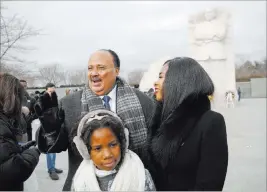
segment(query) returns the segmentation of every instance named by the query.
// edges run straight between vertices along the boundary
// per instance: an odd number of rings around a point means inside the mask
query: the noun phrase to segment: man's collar
[[[115,86],[113,88],[107,95],[110,96],[111,100],[115,98],[116,96],[116,90],[117,86],[115,83]],[[104,96],[104,95],[99,97],[101,98],[102,100]]]

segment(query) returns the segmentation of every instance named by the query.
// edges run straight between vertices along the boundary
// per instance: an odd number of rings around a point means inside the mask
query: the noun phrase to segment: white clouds
[[[135,68],[143,68],[148,67],[150,63],[166,56],[175,56],[186,55],[187,51],[187,21],[188,15],[194,12],[208,7],[221,6],[228,7],[233,10],[234,22],[234,35],[237,53],[244,52],[251,54],[254,50],[266,52],[266,10],[263,2],[217,1],[198,2],[188,1],[189,2],[175,1],[168,2],[162,1],[148,1],[120,2],[113,1],[109,2],[77,1],[60,1],[54,2],[50,1],[26,2],[16,1],[14,2],[4,2],[8,9],[5,13],[10,15],[17,13],[25,18],[28,22],[36,28],[43,28],[46,35],[33,39],[28,43],[38,48],[37,50],[24,56],[31,60],[35,60],[40,64],[47,63],[56,60],[63,62],[66,66],[73,66],[73,64],[82,67],[86,65],[89,55],[98,48],[110,48],[118,52],[121,58],[123,70],[129,70]]]

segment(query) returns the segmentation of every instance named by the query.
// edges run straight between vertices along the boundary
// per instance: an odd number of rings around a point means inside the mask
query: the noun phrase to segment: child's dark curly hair
[[[90,143],[91,136],[92,134],[96,129],[105,127],[110,128],[110,129],[116,137],[120,145],[121,151],[121,159],[119,163],[118,164],[117,168],[120,166],[123,161],[125,155],[126,149],[126,139],[124,129],[124,127],[121,121],[117,118],[107,113],[102,112],[96,115],[101,116],[106,116],[99,120],[95,119],[84,125],[84,126],[81,133],[81,138],[87,147],[90,155],[91,148]],[[77,131],[79,123],[72,129],[71,138],[73,138],[77,135]],[[72,148],[76,145],[72,142],[73,143]],[[77,152],[77,149],[74,150]]]

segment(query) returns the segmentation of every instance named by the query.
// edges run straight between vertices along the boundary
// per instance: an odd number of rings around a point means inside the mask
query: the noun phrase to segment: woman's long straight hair
[[[164,96],[163,103],[162,120],[165,120],[172,112],[174,110],[179,106],[186,100],[190,98],[192,100],[196,99],[200,96],[207,96],[213,94],[214,90],[214,85],[211,79],[207,73],[198,62],[191,58],[185,57],[178,57],[173,59],[172,59],[165,62],[164,65],[168,65],[168,70],[165,76],[165,80],[163,86],[163,94]]]
[[[17,78],[7,73],[0,73],[0,112],[7,116],[7,117],[15,120],[19,123],[21,118],[22,102],[24,93],[24,89]]]

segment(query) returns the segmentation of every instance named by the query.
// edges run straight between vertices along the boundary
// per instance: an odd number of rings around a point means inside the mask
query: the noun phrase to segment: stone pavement
[[[237,192],[242,191],[266,191],[266,98],[262,99],[247,99],[241,100],[234,109],[221,109],[220,112],[224,115],[226,122],[228,138],[229,154],[229,160],[228,171],[224,188],[225,191],[233,191]]]
[[[266,99],[245,99],[238,103],[237,102],[236,108],[232,109],[221,108],[219,109],[213,109],[224,115],[226,122],[228,138],[229,152],[229,160],[228,171],[224,187],[224,191],[244,192],[245,191],[266,191]],[[64,169],[64,173],[59,175],[60,180],[56,181],[52,181],[49,177],[46,167],[46,159],[45,155],[41,155],[39,163],[35,171],[38,183],[39,191],[47,191],[52,192],[61,191],[68,171],[68,157],[67,152],[62,152],[64,153],[57,154],[56,167]],[[33,123],[34,132],[38,125],[38,120]]]

